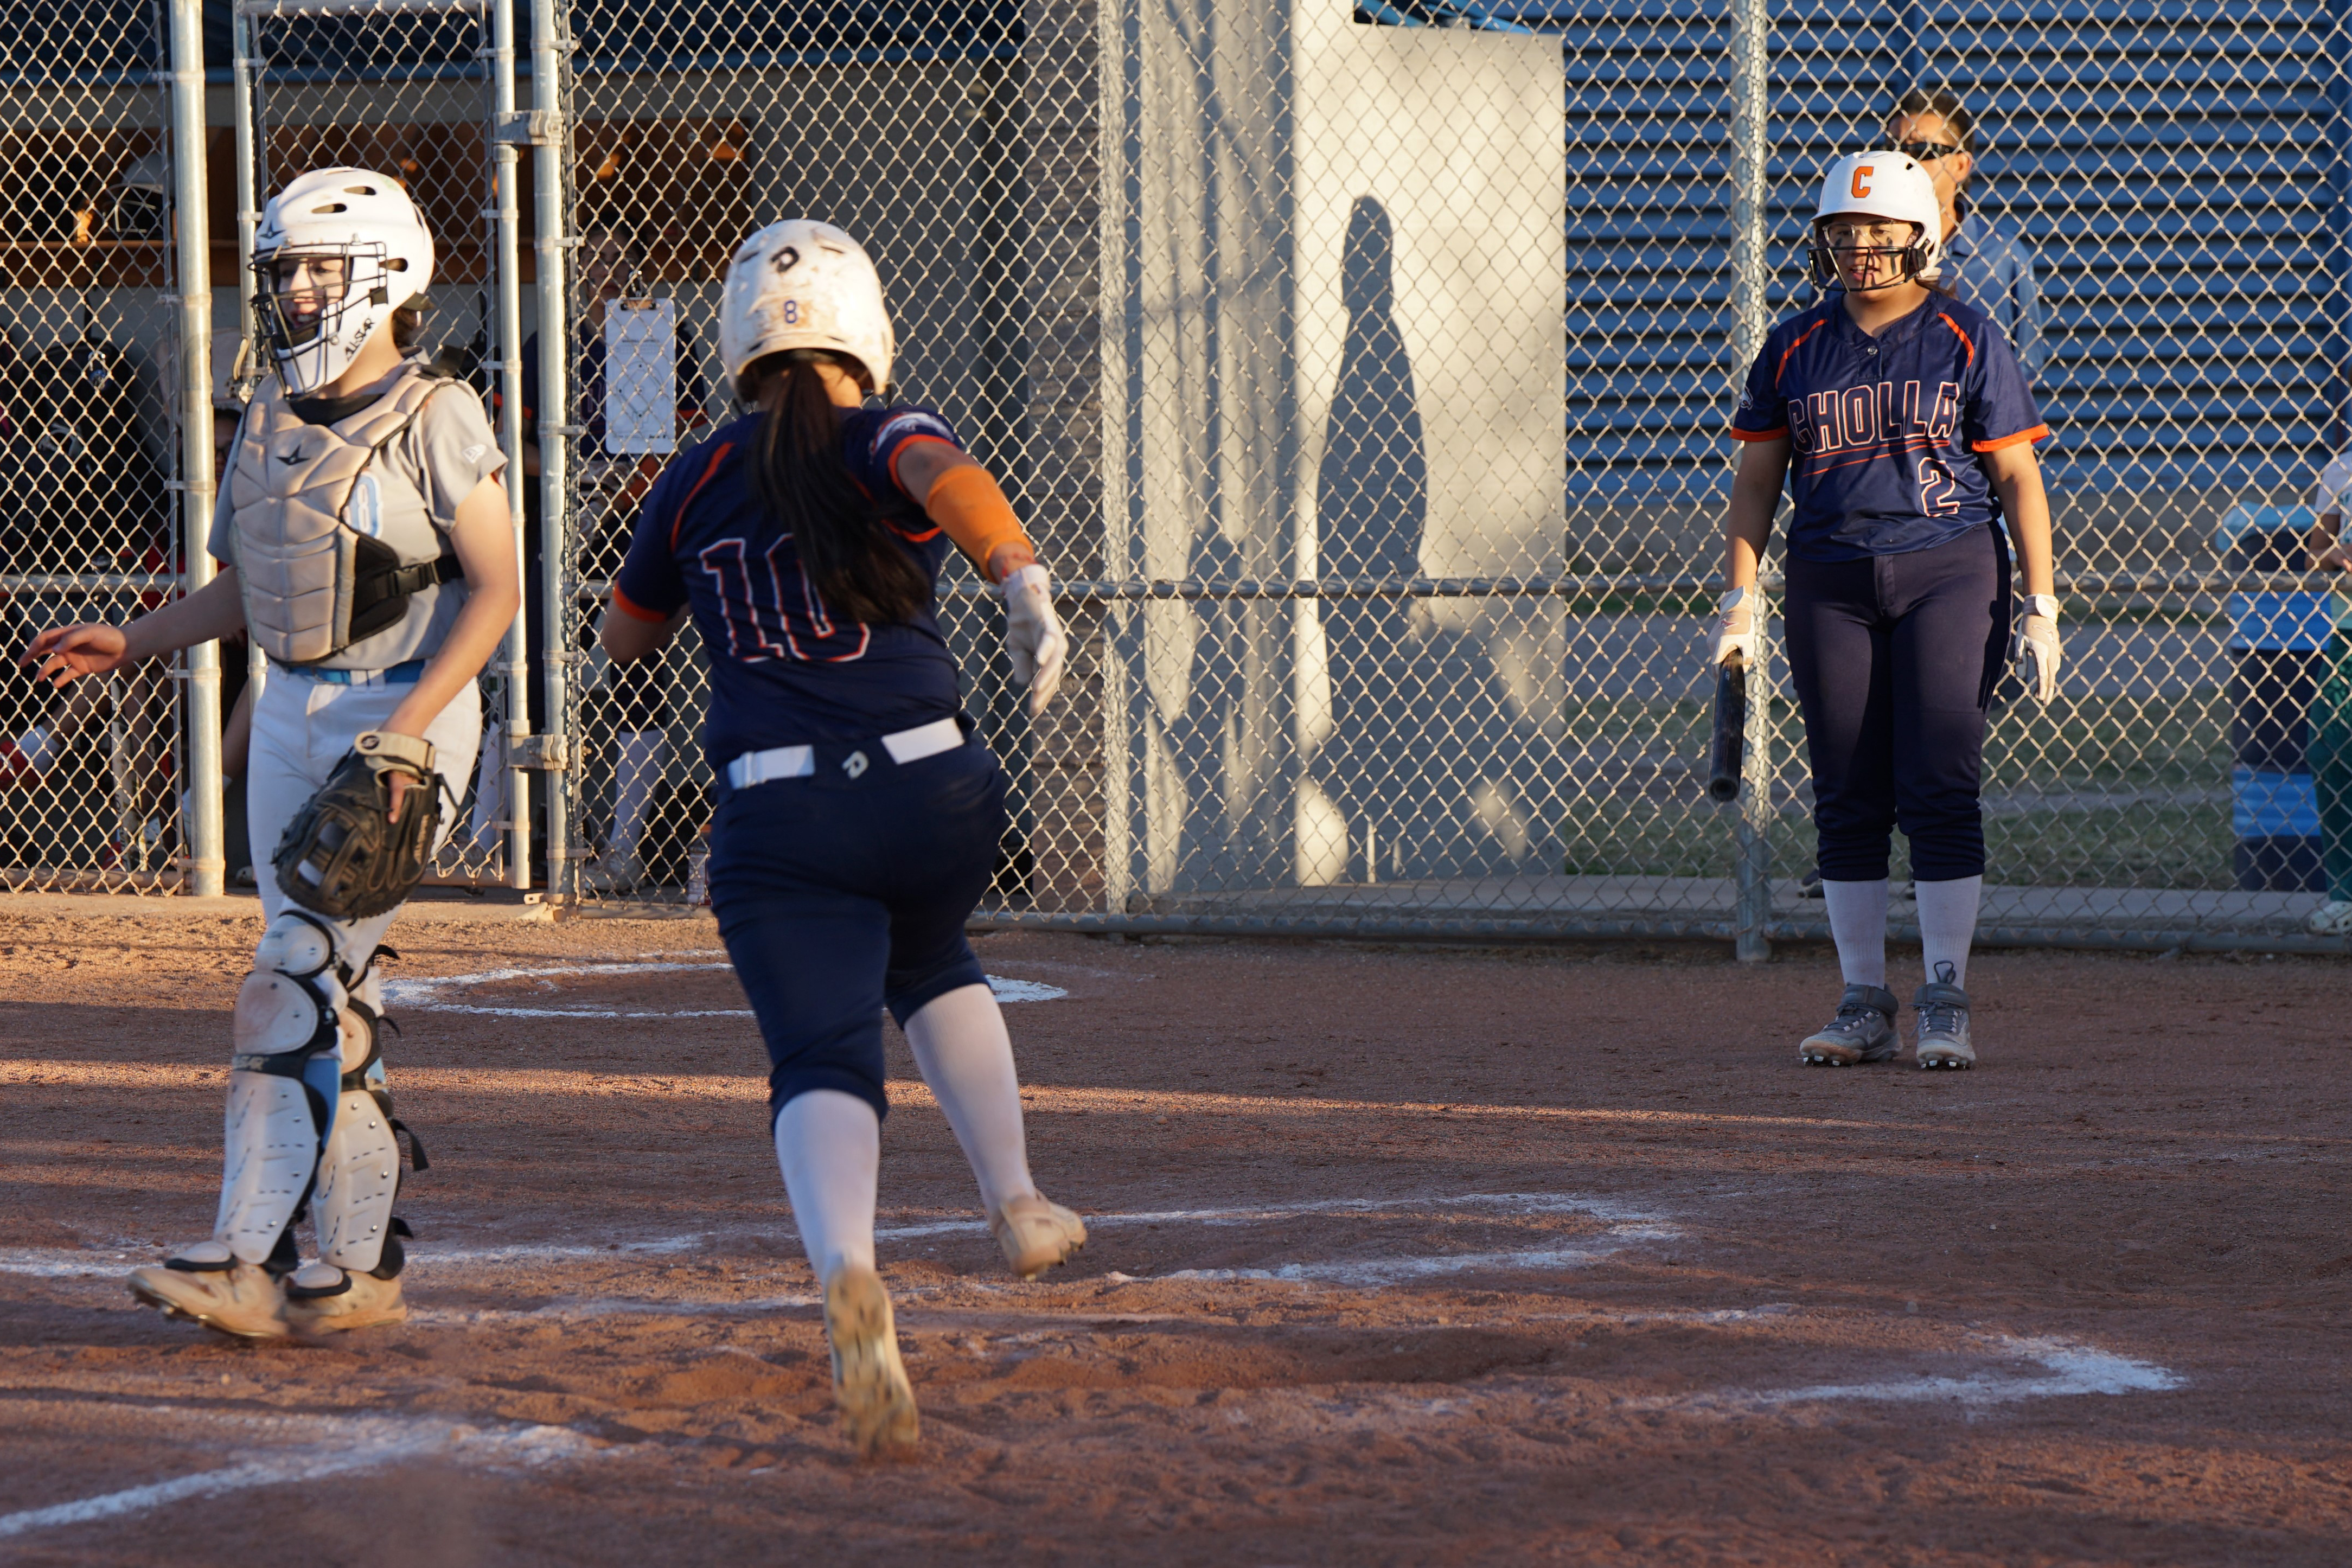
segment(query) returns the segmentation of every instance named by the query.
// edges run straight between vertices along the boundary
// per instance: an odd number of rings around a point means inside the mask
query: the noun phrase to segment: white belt
[[[731,760],[724,770],[730,787],[739,790],[769,781],[813,776],[814,769],[814,747],[806,744],[743,754]],[[960,721],[950,717],[880,737],[880,744],[896,764],[906,765],[957,747],[965,743]],[[853,751],[844,765],[853,778],[865,771],[866,760],[863,751]]]

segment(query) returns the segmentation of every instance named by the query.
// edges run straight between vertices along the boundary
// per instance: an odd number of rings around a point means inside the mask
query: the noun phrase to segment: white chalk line
[[[1804,1404],[1876,1403],[1952,1403],[1974,1406],[2040,1398],[2161,1392],[2186,1386],[2187,1378],[2162,1366],[2057,1336],[2025,1337],[2002,1334],[1976,1334],[1969,1336],[1988,1353],[2032,1364],[2042,1369],[2038,1374],[1994,1370],[1964,1376],[1923,1375],[1759,1391],[1728,1390],[1629,1402],[1638,1408],[1727,1413],[1750,1413]]]
[[[581,1435],[565,1427],[544,1426],[483,1427],[462,1422],[384,1416],[242,1416],[170,1406],[120,1406],[149,1421],[159,1416],[247,1428],[278,1428],[291,1440],[312,1445],[306,1451],[249,1458],[226,1467],[38,1509],[0,1515],[0,1540],[42,1530],[119,1518],[184,1500],[265,1486],[305,1482],[419,1458],[454,1457],[488,1468],[524,1468],[580,1458],[595,1450]]]
[[[1319,1216],[1430,1219],[1477,1209],[1525,1214],[1583,1214],[1610,1224],[1609,1236],[1623,1242],[1679,1238],[1681,1230],[1662,1218],[1612,1200],[1562,1194],[1468,1193],[1403,1197],[1312,1200],[1295,1204],[1085,1215],[1088,1228],[1175,1224],[1233,1227]],[[538,1263],[603,1258],[624,1261],[633,1255],[716,1251],[737,1239],[723,1231],[706,1232],[597,1244],[518,1244],[479,1247],[420,1247],[411,1254],[409,1267],[425,1277],[453,1267]],[[52,1278],[113,1278],[148,1255],[131,1244],[117,1241],[110,1259],[95,1258],[88,1249],[0,1248],[0,1274]],[[1538,1247],[1519,1251],[1379,1260],[1300,1267],[1405,1270],[1393,1278],[1511,1265],[1494,1260],[1528,1256],[1534,1270],[1557,1266],[1547,1256],[1556,1249]],[[877,1226],[877,1242],[913,1240],[950,1235],[987,1235],[987,1224],[974,1218]],[[1321,1278],[1336,1276],[1255,1272],[1232,1278]],[[1192,1273],[1151,1278],[1210,1278],[1210,1273]],[[751,1232],[764,1241],[772,1232]],[[1368,1272],[1366,1282],[1381,1282]]]
[[[442,999],[445,990],[522,979],[545,979],[553,977],[594,978],[651,973],[732,970],[730,962],[649,961],[515,967],[454,976],[389,980],[383,986],[387,1007],[504,1018],[647,1019],[754,1017],[749,1009],[640,1010],[586,1008],[536,1008],[466,1003]],[[1068,991],[1044,983],[990,976],[987,980],[999,1003],[1039,1002],[1066,998]]]

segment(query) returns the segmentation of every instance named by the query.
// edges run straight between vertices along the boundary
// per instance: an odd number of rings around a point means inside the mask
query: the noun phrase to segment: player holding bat
[[[1915,995],[1918,1066],[1967,1069],[1976,1061],[1965,982],[1985,862],[1979,794],[1984,720],[2011,640],[2011,546],[2028,590],[2014,644],[2025,685],[2045,704],[2053,698],[2060,655],[2048,508],[2032,444],[2049,434],[2002,332],[1985,314],[1930,287],[1943,256],[1938,204],[1928,172],[1905,153],[1889,151],[1849,155],[1829,170],[1811,231],[1811,268],[1824,298],[1777,326],[1749,370],[1731,433],[1744,444],[1727,512],[1727,573],[1711,662],[1757,658],[1760,640],[1755,580],[1785,481],[1792,490],[1784,610],[1788,659],[1805,725],[1814,786],[1820,875],[1845,986],[1834,1019],[1800,1044],[1803,1062],[1839,1066],[1887,1059],[1900,1051],[1895,998],[1885,986],[1890,831],[1899,823],[1909,841],[1927,978]]]

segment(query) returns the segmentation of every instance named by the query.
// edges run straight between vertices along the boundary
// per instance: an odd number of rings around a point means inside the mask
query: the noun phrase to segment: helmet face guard
[[[1935,260],[1926,238],[1916,234],[1918,225],[1914,223],[1915,236],[1909,244],[1897,246],[1833,246],[1829,243],[1824,230],[1832,218],[1822,218],[1812,224],[1807,248],[1811,280],[1819,289],[1840,288],[1856,292],[1873,292],[1934,277]],[[1858,290],[1845,281],[1835,262],[1840,254],[1850,256],[1872,255],[1892,259],[1897,275],[1884,283],[1874,284]]]
[[[296,395],[315,392],[339,378],[393,310],[386,281],[386,248],[383,244],[354,243],[340,245],[299,245],[256,256],[251,266],[257,287],[250,301],[283,382]],[[310,262],[310,282],[304,288],[291,288],[289,270]],[[320,277],[320,263],[335,263],[341,277]]]

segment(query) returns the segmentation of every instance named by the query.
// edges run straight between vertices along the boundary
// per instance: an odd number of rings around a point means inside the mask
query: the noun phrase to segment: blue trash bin
[[[2316,800],[2308,757],[2308,716],[2332,629],[2343,607],[2340,595],[2325,591],[2263,591],[2229,594],[2235,883],[2245,891],[2325,891]],[[2215,542],[2229,570],[2262,573],[2303,571],[2315,514],[2309,506],[2239,506],[2227,512]]]

